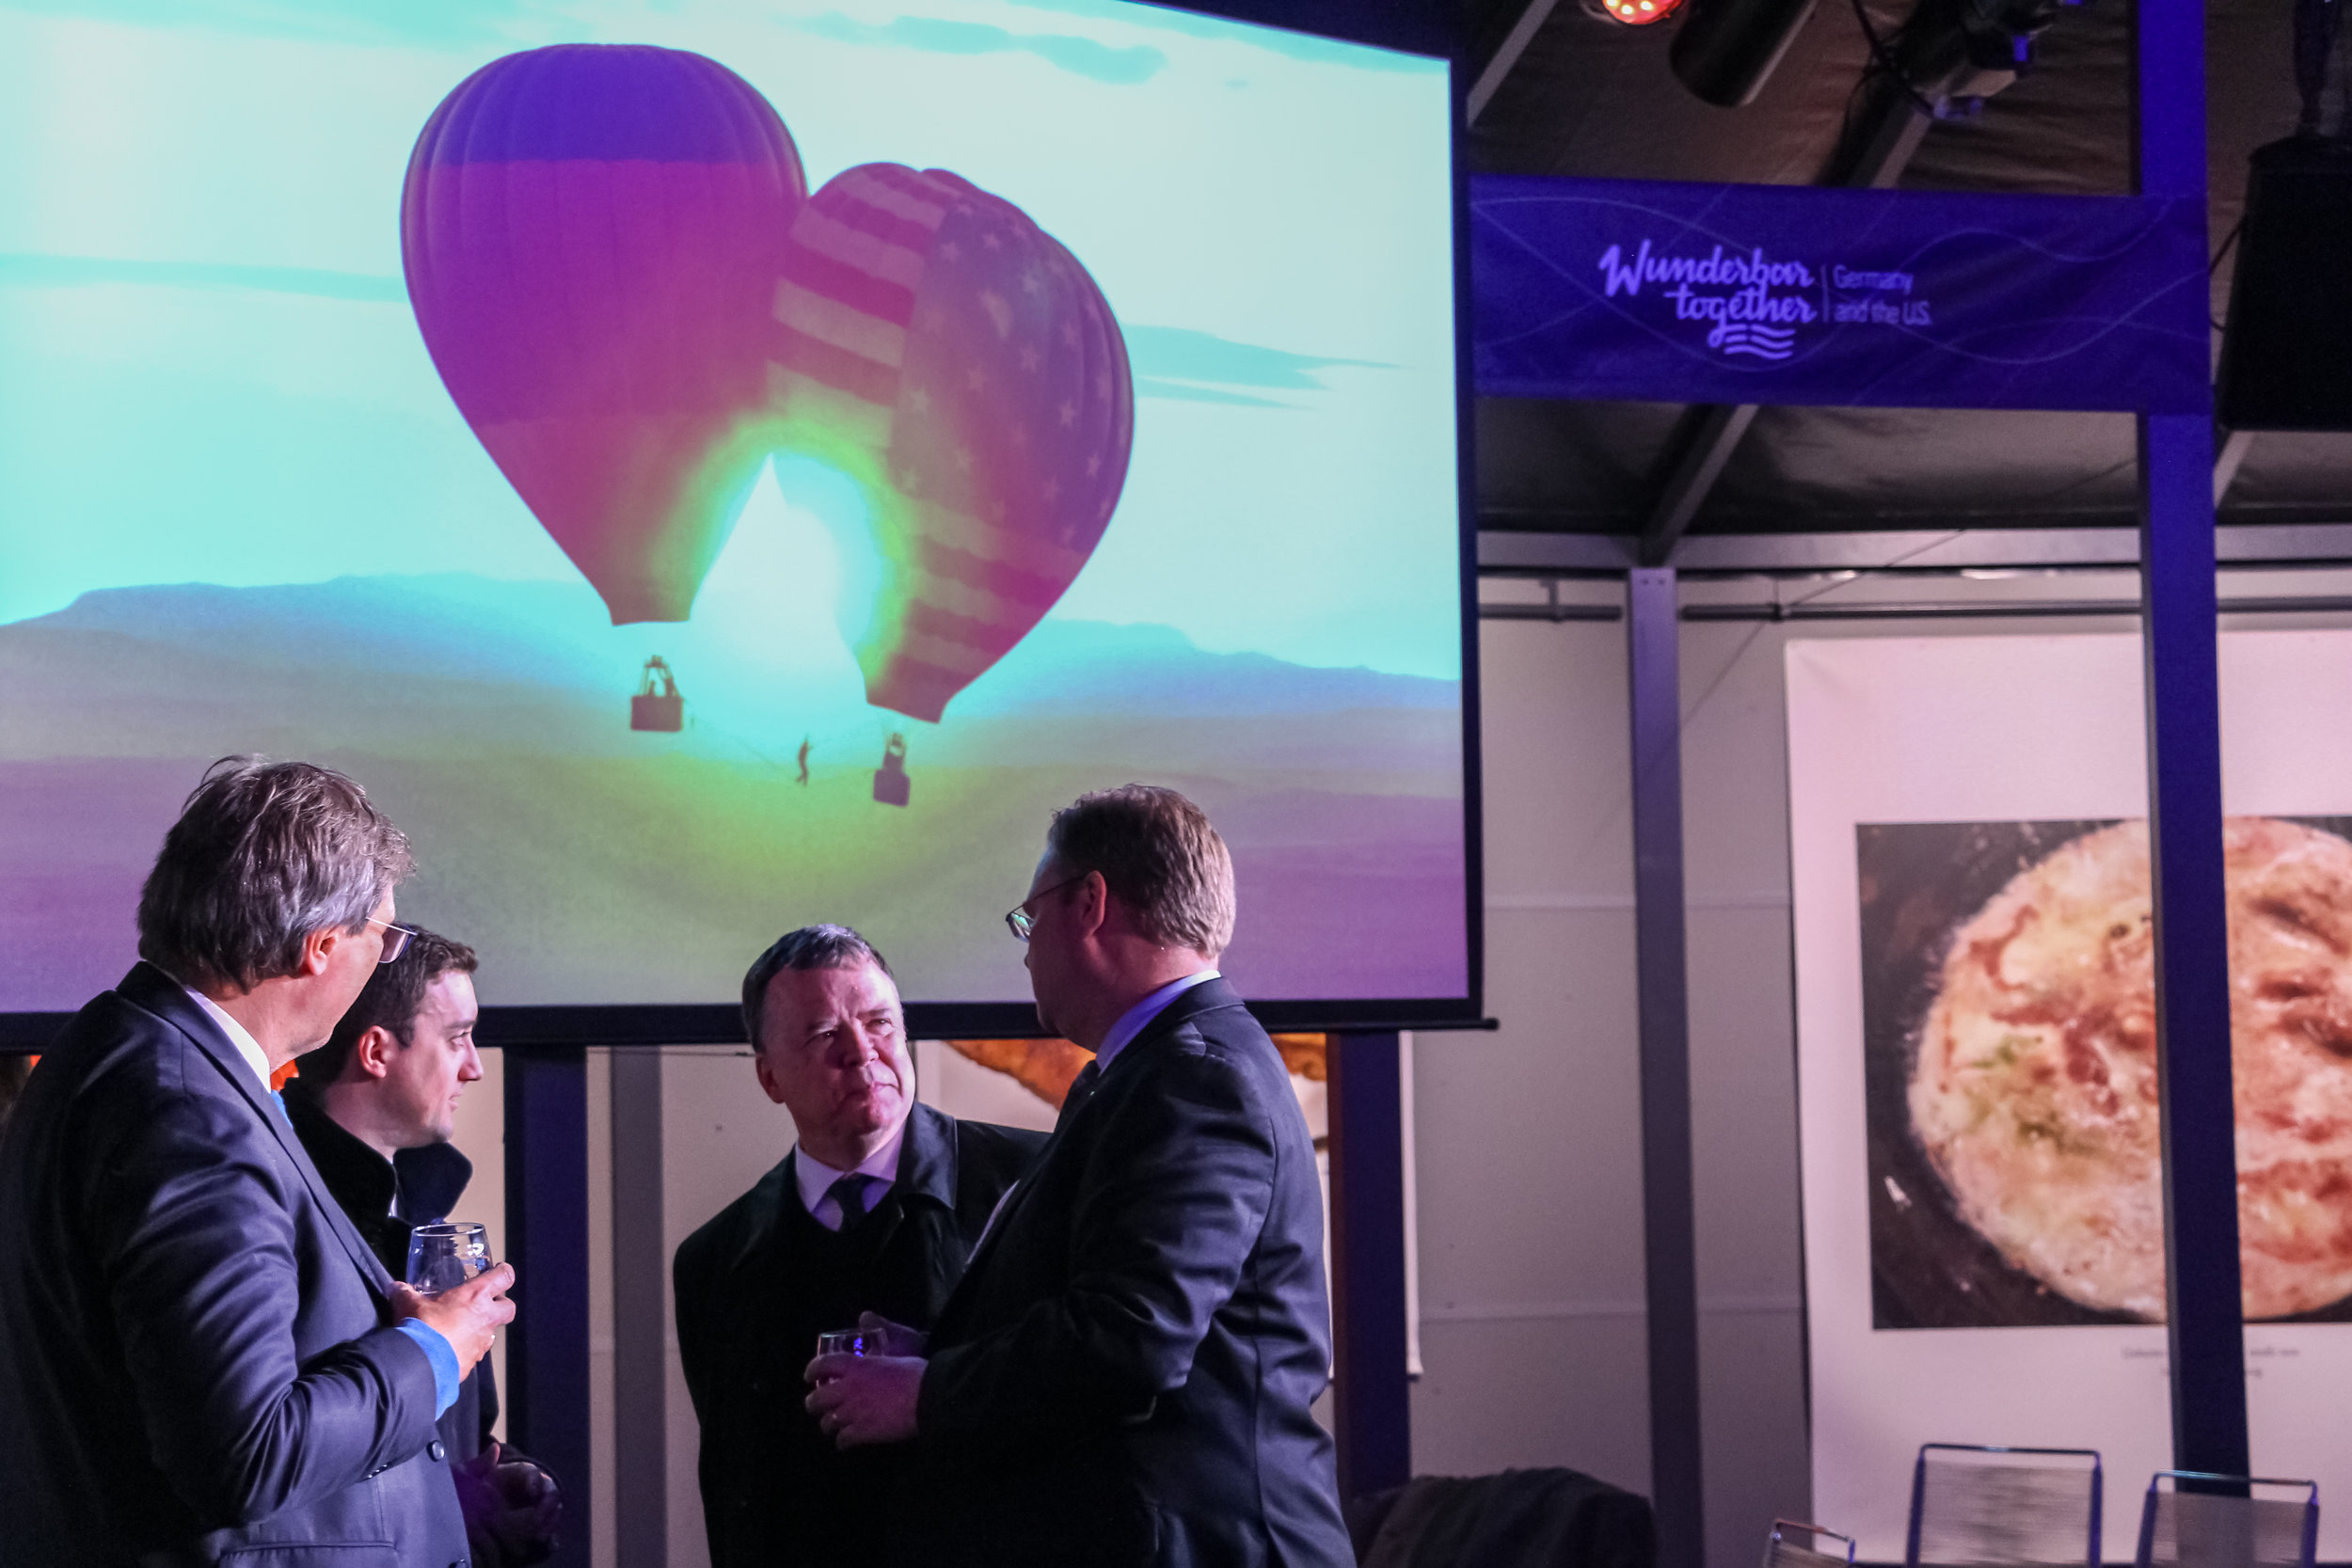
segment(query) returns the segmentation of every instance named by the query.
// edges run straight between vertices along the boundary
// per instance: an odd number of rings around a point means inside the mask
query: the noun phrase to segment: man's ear
[[[315,977],[325,973],[338,943],[348,939],[348,934],[331,926],[306,932],[303,936],[296,976],[304,978]]]
[[[1074,890],[1073,910],[1078,935],[1083,938],[1095,936],[1107,924],[1109,915],[1109,896],[1106,880],[1101,872],[1089,872]]]
[[[397,1037],[381,1025],[372,1026],[355,1042],[350,1060],[362,1076],[379,1081],[388,1076],[390,1065],[390,1054],[400,1047]]]
[[[785,1103],[785,1097],[775,1078],[770,1063],[763,1050],[755,1046],[754,1058],[755,1074],[761,1086],[772,1102],[779,1104]]]

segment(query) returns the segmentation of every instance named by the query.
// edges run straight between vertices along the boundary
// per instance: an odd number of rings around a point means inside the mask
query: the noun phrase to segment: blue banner
[[[2131,198],[2068,198],[1482,176],[1470,183],[1477,388],[1481,395],[1695,403],[2206,412],[2212,407],[2204,214],[2195,203]]]

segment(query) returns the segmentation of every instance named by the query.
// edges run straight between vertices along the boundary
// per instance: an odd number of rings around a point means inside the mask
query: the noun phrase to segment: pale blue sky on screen
[[[89,588],[189,580],[248,584],[461,569],[504,578],[577,579],[457,416],[423,349],[401,281],[397,202],[409,148],[434,105],[473,69],[508,52],[563,40],[645,41],[704,52],[751,81],[785,117],[814,187],[848,165],[882,160],[949,168],[1018,203],[1089,265],[1129,333],[1140,397],[1131,477],[1108,535],[1056,614],[1175,626],[1206,648],[1449,677],[1459,674],[1447,76],[1443,64],[1105,0],[932,0],[906,12],[889,0],[551,5],[428,0],[314,7],[288,0],[0,0],[0,623],[57,609]],[[772,569],[784,539],[816,538],[770,479],[711,577]]]

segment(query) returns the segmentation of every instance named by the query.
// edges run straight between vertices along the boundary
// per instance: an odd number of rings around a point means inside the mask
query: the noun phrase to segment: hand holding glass
[[[420,1226],[412,1232],[406,1270],[406,1281],[422,1295],[431,1297],[463,1285],[490,1267],[485,1226],[478,1223],[453,1222]]]

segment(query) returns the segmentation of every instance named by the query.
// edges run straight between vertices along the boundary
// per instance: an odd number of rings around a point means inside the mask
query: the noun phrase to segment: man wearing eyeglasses
[[[211,768],[167,835],[137,908],[139,964],[79,1013],[43,1056],[0,1143],[0,1568],[342,1560],[457,1567],[467,1557],[465,1530],[435,1421],[513,1311],[505,1266],[427,1301],[394,1281],[342,1214],[295,1135],[269,1083],[274,1072],[326,1039],[383,958],[405,945],[391,893],[412,867],[405,840],[348,778],[312,765],[229,758]]]
[[[325,1045],[298,1058],[299,1072],[282,1089],[291,1123],[336,1200],[390,1274],[404,1275],[414,1227],[451,1220],[472,1174],[472,1163],[453,1145],[459,1099],[484,1075],[473,1034],[480,1014],[473,981],[479,959],[470,946],[420,927],[387,940],[389,959],[379,965]],[[535,1461],[494,1440],[499,1403],[492,1362],[485,1357],[462,1382],[457,1400],[436,1423],[457,1486],[474,1568],[525,1568],[552,1555],[563,1508],[558,1487]]]
[[[1311,1143],[1279,1052],[1215,967],[1232,935],[1234,898],[1231,856],[1204,814],[1174,790],[1132,785],[1082,798],[1055,817],[1027,898],[1006,918],[1023,942],[1041,1024],[1096,1053],[1073,1085],[1046,1150],[996,1214],[927,1341],[901,1335],[883,1357],[818,1356],[808,1405],[842,1447],[912,1442],[917,1468],[893,1560],[925,1568],[1152,1565],[1347,1568],[1354,1560],[1338,1504],[1333,1447],[1309,1409],[1327,1382],[1331,1338],[1323,1274],[1320,1187]]]

